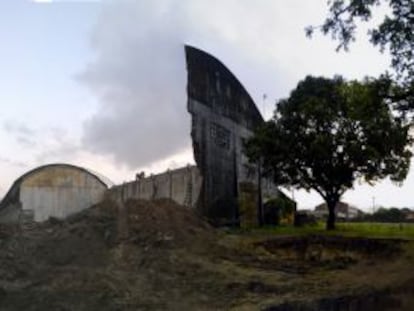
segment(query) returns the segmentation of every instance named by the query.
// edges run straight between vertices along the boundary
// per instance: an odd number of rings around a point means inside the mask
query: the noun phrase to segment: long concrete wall
[[[173,200],[179,204],[192,208],[196,207],[202,182],[202,178],[198,169],[196,166],[188,166],[186,167],[172,170],[156,175],[152,175],[145,178],[139,178],[133,181],[112,187],[108,191],[111,197],[118,201],[124,201],[128,199],[142,199],[151,200],[155,199],[168,198]]]

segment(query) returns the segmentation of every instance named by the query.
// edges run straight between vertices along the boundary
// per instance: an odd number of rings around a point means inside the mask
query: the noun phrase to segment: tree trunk
[[[335,208],[338,202],[338,199],[332,198],[326,201],[328,209],[328,217],[326,225],[326,229],[329,230],[334,230],[335,228],[336,215],[335,214]]]

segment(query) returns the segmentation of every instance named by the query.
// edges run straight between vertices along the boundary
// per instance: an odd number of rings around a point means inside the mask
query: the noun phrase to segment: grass
[[[324,222],[319,222],[318,224],[310,226],[296,227],[286,225],[247,229],[239,229],[235,232],[244,233],[272,234],[283,236],[296,236],[313,234],[330,235],[356,236],[378,238],[393,238],[414,239],[414,223],[370,223],[366,222],[362,223],[340,222],[336,224],[336,230],[330,231],[326,231]]]
[[[403,238],[414,239],[414,223],[338,223],[338,230],[346,234],[353,234],[357,233],[358,235],[370,237],[384,237]]]

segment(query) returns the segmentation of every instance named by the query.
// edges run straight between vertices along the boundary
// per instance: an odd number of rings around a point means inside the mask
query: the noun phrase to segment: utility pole
[[[265,92],[263,95],[263,108],[262,106],[263,113],[263,117],[266,121],[266,103],[267,95]]]

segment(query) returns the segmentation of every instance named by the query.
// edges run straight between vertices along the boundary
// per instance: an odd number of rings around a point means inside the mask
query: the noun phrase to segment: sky
[[[319,25],[327,13],[326,0],[222,0],[46,1],[0,0],[0,171],[0,197],[6,193],[15,179],[24,173],[40,165],[59,162],[75,164],[100,173],[116,183],[132,180],[137,172],[155,173],[193,163],[190,135],[190,117],[186,110],[186,77],[184,53],[184,44],[194,45],[216,56],[235,74],[248,91],[266,119],[270,119],[277,100],[288,96],[290,91],[307,75],[331,77],[339,73],[348,79],[361,79],[366,76],[377,76],[389,67],[389,57],[370,45],[366,38],[367,27],[363,26],[349,53],[335,51],[336,43],[329,38],[317,35],[312,39],[306,38],[304,28],[309,25]],[[414,186],[414,172],[412,169],[402,188],[385,181],[373,187],[358,184],[344,195],[344,200],[365,210],[371,210],[373,206],[414,206],[411,190]],[[286,192],[298,201],[299,208],[310,208],[322,201],[318,194],[301,191]],[[384,13],[380,8],[378,19]]]

